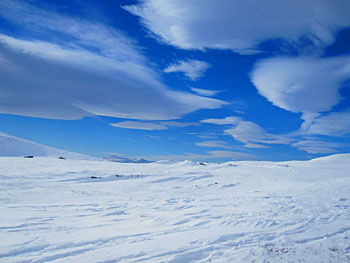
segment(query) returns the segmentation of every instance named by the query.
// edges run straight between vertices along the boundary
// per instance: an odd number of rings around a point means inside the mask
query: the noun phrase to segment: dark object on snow
[[[101,177],[92,176],[89,178],[94,179],[101,179]]]
[[[24,158],[33,158],[35,157],[30,155],[28,156],[24,156]]]
[[[200,162],[199,165],[201,165],[205,166],[206,164],[202,162]]]
[[[65,160],[66,158],[61,156],[57,159]]]

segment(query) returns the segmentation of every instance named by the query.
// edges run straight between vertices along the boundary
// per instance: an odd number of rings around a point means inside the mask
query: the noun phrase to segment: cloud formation
[[[145,122],[127,121],[123,121],[125,122],[113,123],[109,125],[120,128],[134,129],[143,130],[166,130],[167,128],[166,126],[155,123]]]
[[[346,144],[333,142],[328,139],[322,138],[318,135],[334,137],[342,137],[350,135],[350,111],[344,111],[342,112],[335,112],[322,116],[318,114],[311,115],[308,125],[304,125],[298,130],[285,134],[271,134],[267,132],[260,126],[254,123],[235,116],[227,117],[223,119],[209,119],[203,120],[200,122],[221,125],[232,125],[232,127],[224,130],[224,133],[232,137],[237,141],[242,142],[246,148],[258,149],[261,148],[270,148],[266,145],[276,144],[289,145],[312,154],[318,154],[333,153],[337,152],[337,149],[347,146]]]
[[[207,119],[200,121],[203,123],[207,123],[219,125],[232,125],[232,128],[226,129],[225,134],[232,136],[236,140],[245,144],[245,147],[250,148],[266,148],[266,146],[261,145],[257,143],[268,144],[288,144],[292,141],[285,135],[277,135],[271,134],[267,132],[260,126],[250,121],[246,121],[239,117],[231,116],[232,117],[227,117],[223,119]]]
[[[210,66],[207,62],[191,59],[187,60],[182,60],[170,65],[166,68],[164,70],[165,73],[180,72],[184,73],[184,75],[188,78],[193,81],[197,80],[202,77],[203,77],[205,72]]]
[[[159,122],[160,124],[170,127],[182,127],[195,126],[199,126],[202,124],[195,122],[186,122],[170,121],[165,121],[163,122]]]
[[[243,120],[242,119],[242,118],[234,116],[230,116],[223,119],[217,119],[213,118],[211,119],[207,119],[201,120],[202,123],[206,123],[220,125],[225,125],[229,124],[236,125]]]
[[[194,144],[201,147],[220,148],[224,148],[228,149],[230,148],[225,141],[201,141],[203,142],[198,142]]]
[[[292,58],[272,58],[261,61],[256,64],[251,76],[252,81],[260,94],[275,105],[283,109],[294,112],[309,113],[315,113],[332,110],[330,109],[340,102],[341,98],[338,92],[345,80],[350,79],[350,56],[341,56],[343,57],[323,58],[302,57]]]
[[[221,0],[202,0],[200,5],[197,0],[140,0],[138,4],[123,7],[133,14],[140,17],[142,24],[162,42],[184,49],[198,49],[202,50],[207,48],[228,49],[245,54],[254,53],[261,42],[270,39],[283,39],[289,42],[298,42],[302,36],[306,38],[315,45],[322,46],[333,43],[335,33],[338,29],[350,26],[350,2],[346,0],[296,0],[292,1],[266,0],[235,0],[231,1]]]
[[[165,120],[178,118],[190,112],[205,108],[210,109],[221,107],[225,102],[192,94],[186,92],[174,91],[163,84],[158,74],[153,70],[134,41],[129,38],[122,33],[103,24],[91,22],[58,14],[54,12],[37,8],[21,1],[3,0],[0,12],[1,17],[21,30],[23,37],[0,34],[0,76],[2,83],[0,90],[0,112],[4,113],[35,117],[58,119],[77,119],[85,116],[98,115],[135,119],[156,120]]]
[[[302,140],[300,141],[292,144],[292,146],[312,154],[317,154],[334,153],[338,150],[334,149],[337,148],[344,146],[342,144],[325,141],[315,140]]]
[[[309,134],[323,135],[336,137],[340,137],[350,135],[350,111],[345,111],[343,112],[334,112],[327,115],[316,117],[308,126],[301,130],[302,133]]]
[[[190,90],[202,96],[211,97],[212,97],[221,92],[222,91],[212,90],[203,89],[195,88],[191,87]]]
[[[114,123],[109,124],[114,127],[130,129],[147,130],[165,130],[169,128],[167,127],[182,127],[180,128],[191,126],[200,126],[200,123],[188,122],[167,121],[155,122],[148,122],[128,121],[122,121],[124,122]]]

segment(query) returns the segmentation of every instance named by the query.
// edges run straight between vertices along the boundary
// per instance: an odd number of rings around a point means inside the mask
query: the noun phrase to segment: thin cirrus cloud
[[[170,65],[162,71],[166,73],[178,72],[182,72],[186,77],[193,81],[195,81],[204,76],[204,75],[206,71],[210,66],[210,64],[206,62],[193,59],[188,59],[190,60],[182,60]]]
[[[115,123],[111,123],[110,125],[115,127],[128,129],[147,130],[165,130],[169,128],[170,127],[176,127],[181,128],[191,126],[200,126],[200,123],[190,122],[185,122],[169,121],[153,122],[149,122],[129,121],[122,121],[124,122]]]
[[[147,122],[126,121],[125,121],[123,122],[109,124],[112,126],[120,128],[132,129],[143,130],[165,130],[168,128],[165,126],[160,124]]]
[[[190,112],[202,109],[213,109],[223,106],[225,102],[185,92],[174,91],[163,84],[158,74],[152,68],[135,43],[122,33],[103,24],[65,16],[32,6],[22,1],[11,1],[3,0],[0,12],[0,17],[20,29],[22,36],[12,36],[0,33],[0,76],[3,85],[0,90],[0,113],[55,119],[77,119],[85,116],[98,115],[135,119],[156,120],[165,120],[178,118]]]
[[[229,147],[225,141],[201,141],[203,142],[198,142],[194,144],[197,146],[201,147],[218,148],[222,148],[229,149],[232,147]]]
[[[221,92],[223,91],[212,90],[202,89],[191,87],[190,90],[198,94],[199,95],[208,97],[212,97]]]
[[[170,121],[165,121],[167,122],[163,121],[165,122],[159,122],[160,124],[170,127],[182,127],[195,126],[199,126],[202,124],[195,122],[186,122]]]
[[[334,41],[335,32],[339,29],[350,26],[350,2],[346,0],[297,0],[291,1],[267,0],[254,0],[250,1],[242,0],[227,1],[223,0],[202,0],[200,5],[197,0],[140,0],[138,4],[123,7],[133,14],[141,18],[143,25],[161,41],[182,49],[198,49],[203,50],[208,48],[221,49],[229,49],[244,54],[250,54],[256,52],[261,42],[270,39],[283,39],[289,42],[298,42],[302,37],[307,39],[316,46],[328,45]]]
[[[314,140],[302,140],[292,144],[292,146],[312,154],[318,154],[323,153],[321,154],[330,153],[334,153],[338,150],[334,149],[345,146],[342,144],[324,141]]]

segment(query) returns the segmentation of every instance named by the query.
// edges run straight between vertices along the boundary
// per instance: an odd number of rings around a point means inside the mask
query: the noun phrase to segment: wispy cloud
[[[225,141],[201,141],[203,142],[198,142],[194,144],[201,147],[218,148],[224,148],[229,149],[232,147],[229,147]]]
[[[151,122],[131,121],[122,121],[124,122],[114,123],[109,124],[114,127],[130,129],[149,130],[165,130],[171,127],[181,128],[191,126],[198,126],[202,125],[200,123],[190,122],[183,122],[171,121]]]
[[[285,2],[277,0],[253,0],[249,1],[243,0],[230,1],[222,0],[202,0],[200,6],[196,0],[180,0],[176,1],[166,0],[142,0],[137,4],[124,7],[128,11],[140,17],[143,25],[161,41],[183,49],[204,49],[208,48],[225,49],[230,49],[243,54],[250,54],[256,52],[261,42],[270,39],[283,39],[288,42],[296,43],[302,38],[307,39],[315,46],[322,46],[330,44],[334,41],[335,32],[339,29],[350,25],[350,2],[346,0],[298,0]]]
[[[320,114],[312,116],[312,119],[307,126],[304,125],[298,130],[293,131],[286,134],[272,134],[267,132],[260,126],[254,123],[235,116],[227,117],[223,119],[209,119],[203,120],[200,122],[220,125],[231,126],[231,128],[224,128],[224,134],[231,136],[237,141],[243,143],[245,148],[258,149],[269,148],[274,144],[289,145],[312,154],[329,153],[333,153],[337,152],[337,149],[347,146],[345,143],[336,143],[331,141],[330,137],[340,137],[350,135],[350,114],[349,110],[344,112],[334,112],[328,115],[321,116]],[[320,138],[319,135],[328,136],[328,138]]]
[[[245,147],[250,148],[267,148],[263,146],[256,143],[269,144],[290,144],[291,140],[288,135],[279,135],[271,134],[267,132],[260,126],[252,122],[243,120],[242,118],[234,116],[230,116],[232,117],[227,117],[223,119],[207,119],[200,121],[203,123],[207,123],[219,125],[232,125],[233,128],[225,129],[225,134],[232,136],[236,140],[245,144]]]
[[[11,0],[3,0],[0,16],[20,29],[21,36],[0,35],[0,77],[2,81],[2,86],[0,90],[0,112],[27,116],[58,119],[77,119],[85,116],[98,115],[135,119],[156,120],[165,120],[178,118],[190,112],[205,108],[210,109],[221,107],[225,103],[221,101],[196,95],[189,93],[172,90],[161,82],[160,77],[152,67],[133,40],[129,38],[124,34],[104,24],[70,17],[32,6],[23,1]]]
[[[145,122],[127,121],[123,121],[125,122],[113,123],[109,125],[120,128],[134,129],[143,130],[166,130],[167,128],[166,126],[155,123]]]
[[[335,149],[338,148],[345,146],[342,144],[325,141],[313,140],[303,140],[292,144],[293,147],[297,147],[299,149],[307,152],[313,154],[330,153],[334,153],[338,150]]]
[[[223,91],[211,90],[203,89],[195,88],[191,87],[190,89],[194,92],[202,96],[212,97],[221,92]]]
[[[195,126],[199,126],[202,124],[195,122],[186,122],[170,121],[165,121],[163,122],[159,122],[160,124],[170,127],[184,127]]]
[[[242,121],[242,118],[234,116],[230,116],[223,119],[215,119],[217,118],[207,119],[201,120],[202,123],[206,123],[220,125],[226,125],[230,124],[235,125]]]
[[[270,148],[270,147],[265,145],[253,143],[248,143],[244,145],[246,148],[257,149],[263,149]]]
[[[184,73],[184,75],[193,81],[197,80],[202,77],[203,77],[206,71],[210,66],[210,64],[206,62],[192,59],[188,59],[190,60],[182,60],[170,65],[166,68],[164,70],[165,73],[180,72]]]
[[[225,133],[232,136],[236,140],[248,145],[248,148],[253,148],[250,146],[255,145],[256,147],[256,143],[271,144],[289,144],[291,140],[287,136],[272,134],[267,132],[260,126],[252,122],[248,121],[241,121],[234,127],[230,129],[225,130]]]
[[[324,135],[328,136],[341,137],[346,135],[350,135],[350,111],[346,111],[342,112],[334,112],[327,115],[315,117],[312,122],[306,127],[301,130],[302,133],[311,134]]]

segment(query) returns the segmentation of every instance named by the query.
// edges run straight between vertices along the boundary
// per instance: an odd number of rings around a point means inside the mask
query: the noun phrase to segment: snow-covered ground
[[[16,157],[0,158],[0,263],[21,262],[80,262],[84,263],[145,262],[171,262],[175,263],[206,262],[350,262],[350,154],[332,156],[305,162],[296,161],[279,163],[269,162],[237,162],[201,165],[192,162],[135,164],[126,164],[98,161],[59,160],[55,158],[41,158],[27,159]]]

